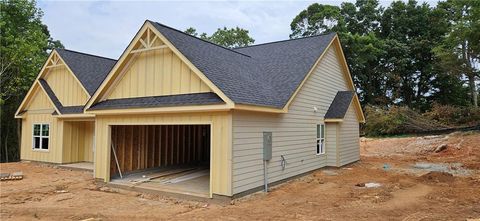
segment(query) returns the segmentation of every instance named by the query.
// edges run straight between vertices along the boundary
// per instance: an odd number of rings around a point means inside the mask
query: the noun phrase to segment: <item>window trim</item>
[[[32,124],[32,151],[45,152],[49,152],[51,146],[50,137],[51,128],[50,123],[37,122]],[[48,132],[49,130],[48,136],[42,135],[42,131],[43,125],[48,125],[49,129]],[[48,148],[46,149],[42,149],[42,146],[43,138],[48,138]],[[40,125],[40,135],[34,135],[35,129],[35,125]],[[38,137],[40,138],[40,148],[35,148],[35,138]]]
[[[324,155],[326,152],[326,136],[325,125],[322,121],[321,123],[318,123],[314,126],[316,126],[316,139],[315,152],[317,156]],[[321,147],[319,148],[318,144],[321,144]],[[323,134],[323,138],[322,136]]]

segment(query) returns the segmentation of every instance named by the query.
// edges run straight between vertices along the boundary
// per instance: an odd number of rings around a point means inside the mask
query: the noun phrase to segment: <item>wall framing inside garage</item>
[[[111,126],[116,125],[196,125],[200,124],[205,125],[210,125],[211,146],[210,155],[210,196],[217,195],[232,196],[232,117],[231,112],[222,112],[197,113],[188,113],[145,115],[96,115],[96,134],[95,141],[96,145],[95,160],[95,178],[100,179],[106,182],[110,182],[111,140]]]
[[[110,176],[119,176],[118,168],[119,166],[123,175],[137,171],[147,170],[153,168],[167,168],[183,166],[205,166],[206,162],[210,166],[210,144],[211,140],[210,131],[210,125],[188,125],[125,125],[111,126],[113,147],[114,145],[116,154],[111,155],[110,170]],[[115,155],[118,160],[118,165],[116,164]]]

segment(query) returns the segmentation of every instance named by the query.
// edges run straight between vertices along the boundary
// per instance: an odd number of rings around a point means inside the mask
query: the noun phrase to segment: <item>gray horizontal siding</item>
[[[360,160],[359,137],[359,123],[352,103],[348,110],[342,123],[339,124],[340,130],[340,134],[339,138],[340,142],[339,155],[339,166],[341,166]]]
[[[293,101],[287,114],[270,114],[254,112],[238,111],[233,111],[233,194],[239,193],[263,185],[263,131],[273,132],[273,146],[272,159],[268,164],[268,174],[269,182],[275,182],[326,166],[328,156],[336,156],[336,140],[335,135],[331,130],[336,131],[336,124],[327,124],[326,141],[326,154],[318,156],[316,154],[316,124],[322,122],[324,116],[337,92],[341,90],[347,90],[347,84],[345,80],[334,48],[330,48],[311,76],[306,82]],[[281,155],[285,156],[287,163],[286,169],[282,170],[281,165]],[[317,112],[312,111],[314,106],[318,108]],[[330,146],[334,150],[329,150]],[[336,159],[332,160],[336,163]]]
[[[326,147],[327,163],[326,161],[327,166],[337,166],[337,128],[338,124],[336,123],[327,123],[326,128]]]

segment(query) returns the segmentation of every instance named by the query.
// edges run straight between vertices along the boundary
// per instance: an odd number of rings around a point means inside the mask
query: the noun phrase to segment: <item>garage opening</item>
[[[210,125],[119,125],[117,126],[111,126],[111,158],[110,167],[111,183],[133,187],[166,192],[175,192],[192,195],[203,196],[208,196],[210,188]]]

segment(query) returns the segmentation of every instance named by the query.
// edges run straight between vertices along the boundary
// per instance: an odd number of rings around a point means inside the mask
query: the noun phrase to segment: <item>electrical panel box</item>
[[[263,159],[267,161],[271,159],[272,157],[272,132],[263,132]]]

